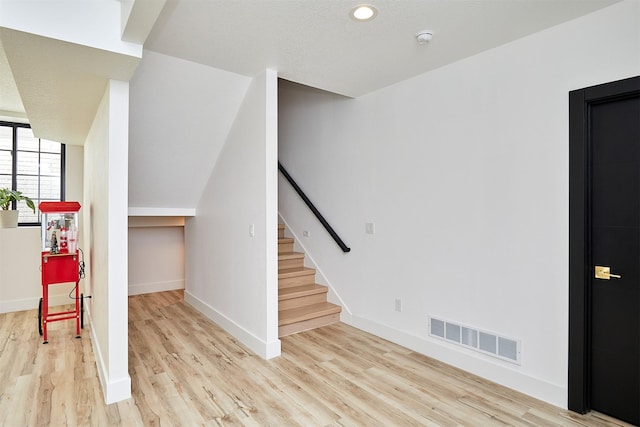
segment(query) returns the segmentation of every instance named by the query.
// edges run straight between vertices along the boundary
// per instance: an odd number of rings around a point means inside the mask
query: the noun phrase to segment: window
[[[37,138],[33,134],[32,130],[29,125],[20,123],[0,122],[0,188],[9,188],[20,191],[33,200],[36,207],[35,214],[22,202],[18,203],[19,225],[35,225],[40,223],[40,216],[36,206],[42,201],[64,201],[64,172],[65,150],[64,144]]]

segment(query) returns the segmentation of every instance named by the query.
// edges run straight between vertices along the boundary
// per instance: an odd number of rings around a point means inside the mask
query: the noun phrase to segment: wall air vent
[[[521,347],[520,340],[505,337],[500,335],[457,323],[439,319],[429,316],[429,335],[479,352],[493,356],[506,361],[520,365]]]

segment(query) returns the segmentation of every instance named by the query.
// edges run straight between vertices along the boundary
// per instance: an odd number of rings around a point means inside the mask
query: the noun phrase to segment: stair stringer
[[[328,302],[341,306],[342,310],[340,314],[340,319],[343,323],[352,324],[352,312],[328,279],[320,267],[315,261],[310,251],[303,246],[301,237],[296,234],[289,225],[285,218],[279,212],[278,214],[280,222],[285,225],[285,236],[294,238],[294,251],[305,253],[305,258],[304,265],[307,267],[316,269],[315,283],[322,285],[327,286],[328,290],[327,298]]]

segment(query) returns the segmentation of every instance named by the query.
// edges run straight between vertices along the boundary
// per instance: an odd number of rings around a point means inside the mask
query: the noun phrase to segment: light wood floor
[[[282,338],[282,357],[269,361],[263,361],[182,301],[181,291],[129,297],[129,363],[133,393],[132,399],[108,406],[104,404],[88,332],[84,330],[82,339],[74,339],[72,322],[60,322],[50,325],[49,345],[42,345],[37,330],[36,310],[0,315],[0,426],[7,426],[243,426],[408,426],[421,425],[456,426],[617,426],[625,425],[599,414],[582,416],[557,408],[463,372],[343,324],[339,324]]]

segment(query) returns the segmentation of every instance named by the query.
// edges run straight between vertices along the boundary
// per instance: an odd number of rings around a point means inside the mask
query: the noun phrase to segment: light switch
[[[249,236],[251,237],[255,237],[255,228],[254,224],[250,224],[249,229]]]
[[[375,234],[375,224],[371,222],[372,223],[366,223],[365,229],[367,234]]]

